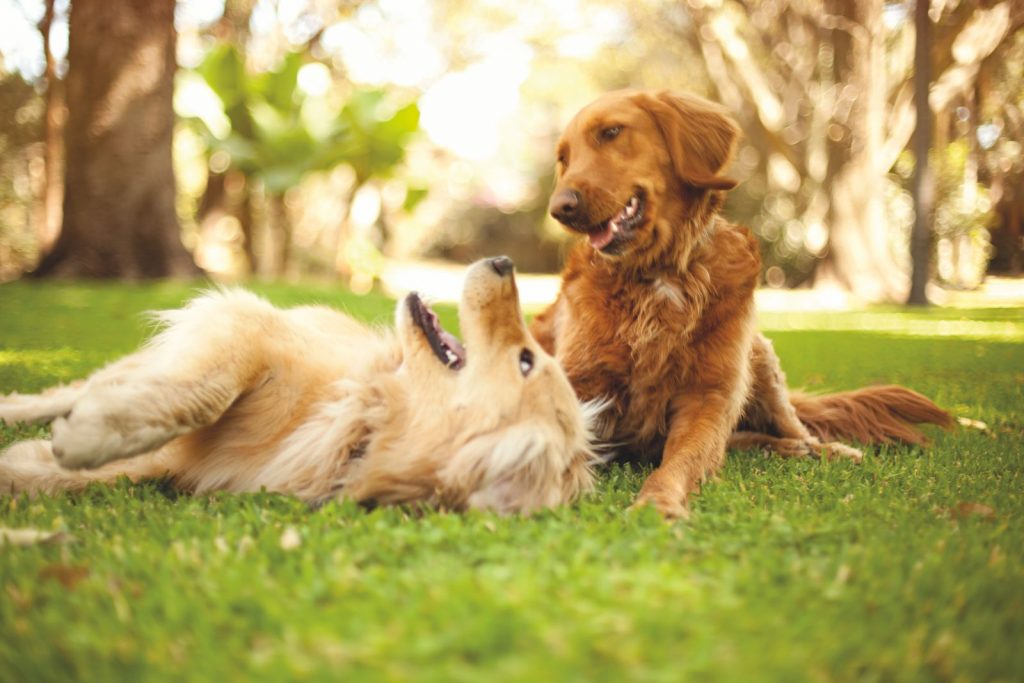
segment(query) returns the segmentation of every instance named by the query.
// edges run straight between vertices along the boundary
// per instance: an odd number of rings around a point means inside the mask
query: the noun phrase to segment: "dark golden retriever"
[[[903,387],[887,386],[817,397],[791,395],[770,342],[756,330],[753,293],[761,273],[758,246],[750,232],[718,215],[725,193],[736,184],[722,173],[733,152],[739,129],[723,109],[698,97],[660,92],[613,92],[580,110],[558,141],[557,184],[550,203],[551,214],[568,228],[584,236],[568,255],[558,300],[532,323],[532,333],[564,366],[580,399],[609,399],[600,437],[661,463],[642,486],[637,505],[652,504],[668,518],[686,515],[688,494],[723,463],[726,447],[765,447],[783,456],[861,457],[861,451],[838,441],[851,440],[866,444],[894,441],[922,443],[924,438],[912,425],[925,422],[948,426],[952,418],[923,396]]]

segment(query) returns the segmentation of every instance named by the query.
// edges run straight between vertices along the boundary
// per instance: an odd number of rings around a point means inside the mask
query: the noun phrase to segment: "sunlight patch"
[[[7,366],[22,366],[29,367],[40,373],[51,373],[55,370],[66,371],[71,364],[81,363],[82,359],[81,352],[65,347],[56,349],[0,350],[0,367]]]
[[[1013,320],[925,319],[912,317],[907,314],[871,312],[832,314],[764,313],[759,316],[762,329],[773,331],[861,331],[913,337],[958,338],[1009,341],[1024,341],[1024,322]]]

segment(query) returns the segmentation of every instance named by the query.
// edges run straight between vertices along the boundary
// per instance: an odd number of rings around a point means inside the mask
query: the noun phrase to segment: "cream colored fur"
[[[0,398],[0,421],[53,421],[52,440],[13,444],[0,458],[0,492],[31,493],[81,489],[91,482],[166,477],[182,491],[272,491],[292,494],[310,502],[345,496],[367,504],[420,503],[452,509],[477,508],[525,512],[568,502],[592,486],[589,406],[581,407],[563,371],[528,334],[521,312],[513,275],[484,260],[469,268],[459,312],[468,355],[460,371],[449,368],[435,356],[422,329],[413,322],[408,301],[398,303],[395,332],[373,332],[345,315],[320,306],[282,310],[247,292],[227,291],[205,294],[182,309],[156,315],[164,329],[138,352],[99,371],[85,381],[32,396],[11,395]],[[524,348],[533,355],[533,367],[524,375],[520,360]]]

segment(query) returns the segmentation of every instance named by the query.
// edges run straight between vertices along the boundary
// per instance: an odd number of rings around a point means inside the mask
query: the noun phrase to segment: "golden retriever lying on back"
[[[737,447],[763,446],[785,456],[816,455],[861,458],[860,451],[837,441],[922,443],[923,437],[912,425],[927,421],[948,427],[951,417],[923,396],[903,387],[874,387],[822,397],[791,396],[770,341],[757,332],[753,294],[761,272],[757,242],[747,229],[729,223],[718,214],[725,194],[736,183],[721,174],[733,152],[739,128],[721,108],[698,97],[665,92],[622,92],[608,93],[578,112],[558,142],[557,185],[549,206],[553,217],[584,237],[568,255],[558,301],[535,320],[531,329],[547,350],[557,356],[582,400],[601,398],[611,401],[600,436],[661,462],[641,489],[638,504],[651,504],[668,517],[685,515],[688,495],[723,463],[727,444]]]
[[[293,494],[310,502],[345,496],[367,504],[419,502],[450,509],[487,508],[502,512],[529,511],[569,501],[592,486],[590,441],[586,418],[563,372],[528,333],[520,310],[511,260],[502,257],[476,263],[468,271],[460,308],[461,324],[468,351],[439,325],[436,315],[413,292],[397,306],[395,333],[374,333],[341,313],[320,306],[280,310],[246,291],[206,294],[180,310],[158,314],[166,328],[139,351],[93,374],[86,382],[37,395],[0,397],[0,418],[6,422],[54,420],[52,441],[28,441],[13,445],[0,459],[0,493],[76,490],[93,481],[110,482],[124,474],[133,480],[166,476],[182,491],[273,491]]]

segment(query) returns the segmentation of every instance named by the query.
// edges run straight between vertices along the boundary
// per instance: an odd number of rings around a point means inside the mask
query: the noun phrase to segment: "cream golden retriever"
[[[757,331],[753,294],[761,273],[757,241],[747,229],[727,222],[719,213],[726,192],[736,184],[722,173],[733,152],[739,129],[724,109],[698,97],[666,92],[620,91],[605,95],[581,110],[569,124],[558,142],[557,184],[549,206],[552,216],[582,237],[568,255],[558,300],[532,323],[532,332],[562,364],[581,399],[605,398],[610,401],[599,436],[660,464],[643,485],[637,503],[651,504],[668,517],[685,516],[688,495],[723,463],[727,446],[763,447],[782,455],[862,458],[860,450],[841,442],[851,440],[866,444],[894,441],[921,443],[925,439],[913,426],[924,421],[949,426],[952,418],[925,397],[901,386],[872,387],[828,396],[791,396],[771,343]]]
[[[592,453],[586,412],[559,366],[531,337],[521,314],[511,260],[501,257],[475,263],[468,271],[459,309],[465,346],[441,328],[434,312],[413,292],[397,305],[395,332],[375,332],[335,310],[313,306],[282,310],[247,292],[229,291],[202,295],[182,309],[156,315],[164,329],[136,353],[106,367],[80,383],[39,394],[0,397],[0,418],[8,423],[52,421],[52,441],[27,441],[13,445],[0,458],[0,492],[51,492],[80,489],[90,482],[166,477],[182,491],[284,492],[314,503],[342,496],[367,504],[420,503],[447,509],[485,508],[503,512],[527,512],[568,502],[592,486]]]

